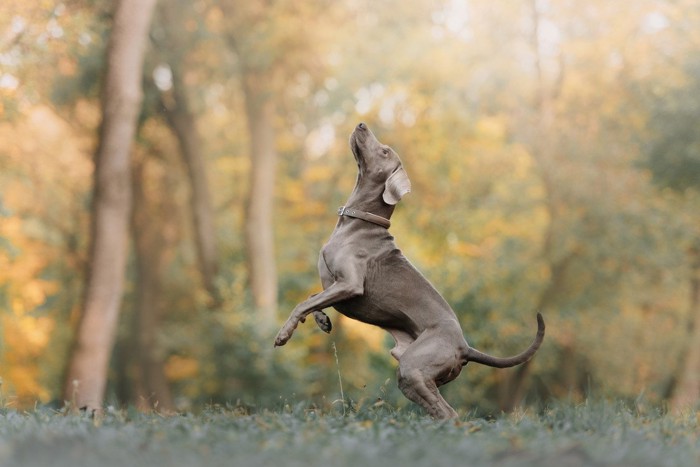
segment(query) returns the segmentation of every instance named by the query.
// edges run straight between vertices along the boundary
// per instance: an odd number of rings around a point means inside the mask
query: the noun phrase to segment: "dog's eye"
[[[387,148],[383,148],[382,150],[382,154],[386,156],[389,154],[389,150]]]

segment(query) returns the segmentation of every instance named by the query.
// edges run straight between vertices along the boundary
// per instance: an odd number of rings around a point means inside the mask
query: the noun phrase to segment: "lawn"
[[[435,422],[418,412],[370,407],[346,414],[322,413],[302,405],[248,415],[239,409],[212,408],[201,413],[173,416],[109,410],[101,417],[93,418],[86,415],[66,415],[48,410],[20,412],[9,409],[0,409],[0,466],[62,467],[95,466],[310,466],[457,466],[581,466],[585,465],[620,466],[700,466],[700,437],[698,433],[698,414],[690,412],[683,416],[671,416],[655,410],[644,411],[638,407],[607,403],[587,403],[579,405],[562,405],[536,412],[527,411],[488,419],[466,414],[457,421]]]

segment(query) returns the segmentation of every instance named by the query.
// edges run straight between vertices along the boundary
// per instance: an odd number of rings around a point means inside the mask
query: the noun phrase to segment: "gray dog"
[[[350,137],[350,144],[359,168],[356,185],[345,206],[339,209],[339,220],[328,242],[321,250],[318,267],[324,291],[314,295],[297,305],[275,338],[275,346],[282,346],[290,339],[295,328],[312,312],[320,329],[330,333],[331,323],[323,309],[333,307],[345,316],[382,328],[391,334],[396,343],[390,354],[398,361],[398,386],[407,398],[423,407],[432,417],[440,419],[457,417],[457,413],[439,393],[438,387],[455,379],[469,361],[499,368],[511,367],[529,361],[543,341],[545,327],[542,315],[537,314],[538,329],[536,337],[527,350],[510,358],[493,357],[470,347],[465,340],[455,313],[439,293],[401,253],[388,230],[391,216],[397,203],[412,187],[396,151],[379,142],[364,123],[360,123]]]

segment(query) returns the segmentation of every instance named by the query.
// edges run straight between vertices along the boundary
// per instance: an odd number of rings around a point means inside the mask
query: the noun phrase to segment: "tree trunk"
[[[274,227],[273,216],[276,158],[274,122],[276,111],[274,99],[275,87],[275,77],[279,74],[278,63],[274,59],[267,61],[269,50],[263,45],[265,36],[258,33],[266,28],[256,29],[265,16],[272,13],[270,4],[246,6],[245,2],[221,1],[219,4],[224,15],[238,20],[230,23],[227,35],[229,45],[238,57],[241,74],[241,84],[245,102],[245,110],[250,138],[250,179],[245,215],[245,233],[249,281],[254,306],[261,330],[273,325],[276,320],[278,288],[274,246]]]
[[[175,241],[172,224],[167,218],[153,222],[155,215],[169,216],[175,208],[168,200],[169,195],[166,187],[162,204],[150,199],[143,189],[146,182],[143,172],[143,165],[138,165],[134,171],[134,200],[133,231],[136,254],[137,283],[136,298],[136,306],[132,334],[134,343],[132,356],[137,369],[135,373],[136,405],[140,408],[146,410],[156,409],[167,412],[174,409],[173,399],[164,369],[164,358],[157,343],[157,338],[165,308],[165,299],[163,291],[163,278],[168,265],[168,251],[172,251]]]
[[[277,306],[277,276],[274,246],[274,232],[273,215],[276,159],[274,123],[275,111],[270,92],[264,84],[266,80],[258,73],[244,72],[243,79],[246,113],[250,136],[250,152],[251,162],[249,191],[247,200],[245,228],[250,282],[254,303],[260,322],[271,324],[275,322]]]
[[[527,125],[531,127],[533,132],[529,140],[530,151],[536,164],[545,193],[545,203],[549,218],[549,223],[543,239],[541,257],[546,261],[549,272],[549,282],[542,291],[536,305],[536,310],[543,313],[557,303],[558,297],[566,283],[566,273],[578,253],[575,249],[562,256],[554,247],[557,234],[557,224],[561,218],[561,210],[558,204],[560,196],[555,185],[552,170],[557,170],[555,141],[551,137],[557,133],[552,128],[556,117],[553,105],[563,86],[564,70],[562,65],[557,76],[552,85],[547,85],[542,67],[541,47],[539,34],[543,13],[538,0],[530,0],[529,5],[532,23],[530,43],[534,59],[535,84],[531,106],[534,117]],[[503,411],[510,411],[521,403],[527,390],[527,383],[531,369],[531,362],[527,362],[516,371],[504,374],[502,387],[500,393],[500,404]],[[563,63],[560,53],[559,62]]]
[[[669,405],[672,410],[679,410],[691,408],[697,404],[700,399],[700,327],[697,322],[700,315],[700,240],[689,250],[690,268],[690,285],[689,316],[687,329],[688,337],[687,349],[685,354],[683,363],[680,368],[680,372],[676,377],[676,383]]]
[[[215,279],[218,272],[218,262],[216,250],[216,241],[211,198],[206,167],[201,150],[201,141],[194,116],[190,111],[178,67],[171,65],[173,76],[173,106],[166,106],[166,113],[169,126],[177,138],[190,182],[190,203],[198,262],[204,286],[208,293],[213,304],[220,303],[220,298],[216,286]]]
[[[144,54],[155,0],[121,0],[116,5],[113,27],[107,52],[107,69],[102,95],[102,119],[99,145],[95,155],[94,192],[92,211],[90,260],[83,308],[68,369],[63,399],[78,407],[99,410],[103,403],[110,356],[114,341],[117,321],[122,295],[127,249],[127,237],[131,198],[131,182],[129,164],[131,147],[142,99],[141,83]]]
[[[168,124],[179,142],[180,151],[186,166],[191,188],[190,203],[198,262],[203,284],[209,295],[213,307],[221,302],[215,280],[219,268],[216,244],[216,232],[214,226],[214,218],[205,159],[202,153],[202,143],[195,116],[191,110],[183,78],[182,64],[182,52],[186,47],[182,37],[184,29],[181,24],[177,9],[183,7],[178,3],[175,7],[166,4],[159,11],[162,17],[166,40],[161,52],[166,56],[172,75],[172,90],[168,93],[163,93],[162,100],[166,113]]]

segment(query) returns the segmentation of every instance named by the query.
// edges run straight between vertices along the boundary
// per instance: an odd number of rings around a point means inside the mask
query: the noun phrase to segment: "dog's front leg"
[[[291,337],[299,322],[303,322],[309,313],[322,310],[342,301],[362,295],[363,291],[362,281],[346,281],[337,281],[322,292],[312,296],[303,302],[296,306],[288,319],[277,334],[274,345],[275,347],[284,345]]]
[[[330,318],[323,311],[319,310],[313,310],[312,313],[314,317],[316,323],[321,330],[327,333],[330,333],[332,329],[332,324]],[[316,294],[312,294],[309,298],[315,297],[318,293]],[[305,317],[300,320],[303,324],[305,321]]]

